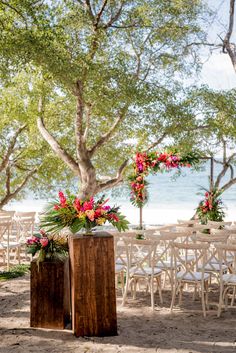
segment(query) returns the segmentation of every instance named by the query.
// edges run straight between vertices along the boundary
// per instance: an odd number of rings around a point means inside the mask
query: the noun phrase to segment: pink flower
[[[90,221],[94,221],[95,215],[95,211],[93,210],[86,210],[85,213],[87,217],[88,217]]]
[[[49,242],[48,238],[42,238],[41,237],[40,242],[42,246],[42,247],[46,247],[47,246]]]
[[[60,208],[58,205],[54,205],[53,209],[55,210],[59,210]]]
[[[65,195],[64,196],[63,192],[60,191],[59,194],[59,198],[61,207],[63,207],[63,208],[67,206],[67,201]]]
[[[39,232],[42,236],[46,236],[46,234],[45,230],[41,229]]]

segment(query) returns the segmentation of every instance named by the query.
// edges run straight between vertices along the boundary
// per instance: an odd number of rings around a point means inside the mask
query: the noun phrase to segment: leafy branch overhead
[[[176,124],[167,108],[174,102],[174,84],[169,79],[177,72],[188,72],[192,66],[191,58],[183,47],[187,41],[193,41],[200,36],[204,36],[199,27],[198,20],[203,8],[198,0],[187,4],[185,0],[168,2],[156,0],[132,1],[121,0],[116,2],[104,0],[98,1],[87,0],[46,2],[18,1],[10,2],[0,1],[0,24],[2,31],[0,42],[1,72],[4,79],[10,71],[26,67],[34,68],[41,79],[37,89],[37,126],[42,136],[49,145],[55,155],[66,164],[69,169],[80,181],[82,196],[89,196],[117,185],[122,181],[128,162],[134,151],[134,144],[142,145],[143,141],[140,137],[148,121],[152,133],[147,136],[145,147],[155,146],[174,131]],[[54,119],[50,113],[50,92],[49,87],[63,97],[69,97],[69,106],[74,108],[68,110],[69,114],[60,113],[60,106]],[[157,113],[161,107],[167,119],[159,118]],[[190,127],[192,117],[186,117],[186,122],[180,122]],[[110,158],[106,157],[109,150],[113,150]],[[67,123],[64,131],[59,127]]]

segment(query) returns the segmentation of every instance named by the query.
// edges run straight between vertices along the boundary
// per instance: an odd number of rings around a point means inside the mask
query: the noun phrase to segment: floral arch
[[[192,152],[186,153],[181,153],[174,150],[170,151],[162,152],[137,152],[135,156],[134,163],[134,170],[133,174],[129,177],[129,181],[131,190],[131,196],[130,200],[134,206],[139,207],[140,211],[140,227],[142,224],[142,209],[148,199],[147,187],[148,185],[146,178],[149,174],[155,174],[158,172],[162,172],[169,171],[172,169],[176,169],[179,174],[182,168],[186,167],[190,168],[198,164],[201,157],[196,153]]]

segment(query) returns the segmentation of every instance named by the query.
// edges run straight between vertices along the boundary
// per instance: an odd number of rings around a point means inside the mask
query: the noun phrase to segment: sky
[[[236,74],[234,70],[230,59],[228,55],[223,53],[221,49],[217,49],[210,55],[209,51],[205,51],[202,56],[202,60],[204,63],[199,77],[202,84],[208,84],[210,88],[217,89],[229,89],[236,88]],[[208,41],[212,43],[220,43],[220,36],[224,37],[228,25],[229,17],[229,4],[230,0],[206,0],[206,4],[214,11],[216,11],[216,15],[214,15],[211,21],[207,26],[208,37]],[[236,40],[236,27],[232,38],[235,43]]]

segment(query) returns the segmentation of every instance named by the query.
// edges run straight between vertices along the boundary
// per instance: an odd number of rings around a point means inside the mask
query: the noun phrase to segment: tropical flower
[[[147,184],[145,177],[150,173],[156,173],[162,171],[168,171],[174,168],[180,169],[182,167],[189,167],[194,164],[198,163],[198,155],[191,153],[185,155],[181,155],[175,152],[167,152],[161,153],[157,152],[143,153],[139,152],[135,154],[134,163],[134,174],[131,176],[129,178],[131,190],[131,201],[135,206],[142,207],[147,201]]]
[[[202,224],[206,224],[208,220],[215,221],[223,221],[225,216],[224,210],[224,206],[220,196],[223,192],[215,188],[215,189],[209,191],[207,190],[204,195],[206,197],[201,201],[200,201],[199,205],[196,210],[196,212]]]
[[[119,207],[111,207],[105,204],[110,201],[103,196],[99,200],[95,201],[93,197],[89,199],[83,200],[71,195],[66,197],[61,191],[59,194],[59,200],[50,205],[44,214],[41,218],[41,225],[50,232],[57,232],[61,230],[65,227],[69,227],[72,232],[75,233],[82,229],[90,230],[94,227],[102,225],[106,222],[110,223],[120,231],[125,231],[128,227],[128,222],[124,216],[119,211]]]
[[[31,238],[27,239],[26,246],[26,251],[33,256],[38,255],[37,261],[52,260],[58,259],[61,260],[65,258],[68,254],[68,241],[67,237],[60,235],[56,234],[52,235],[41,229],[39,232],[34,234]]]

